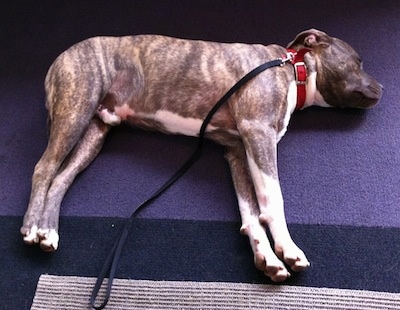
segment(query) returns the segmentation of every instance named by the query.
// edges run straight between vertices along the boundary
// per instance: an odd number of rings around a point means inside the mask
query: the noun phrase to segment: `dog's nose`
[[[383,85],[374,80],[371,80],[364,93],[365,97],[369,98],[370,99],[378,101],[381,97],[383,90]]]

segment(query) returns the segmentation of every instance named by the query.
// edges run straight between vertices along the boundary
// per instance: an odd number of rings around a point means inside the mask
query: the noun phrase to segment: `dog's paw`
[[[290,277],[290,274],[283,263],[276,255],[272,249],[269,241],[265,233],[265,229],[260,225],[258,221],[255,221],[255,223],[248,225],[243,225],[241,228],[241,233],[249,236],[249,240],[254,254],[254,262],[256,267],[260,270],[274,282],[281,282],[285,280]]]
[[[274,255],[268,255],[268,257],[261,252],[255,252],[255,265],[259,270],[263,271],[265,275],[269,277],[272,281],[276,282],[280,282],[284,281],[292,275],[287,271],[287,270],[282,262]]]
[[[39,229],[37,233],[39,237],[40,241],[40,245],[41,249],[47,252],[52,252],[57,250],[59,241],[59,236],[58,232],[54,229]]]
[[[38,229],[37,225],[33,225],[32,227],[25,227],[27,226],[22,227],[20,231],[23,236],[23,239],[25,243],[30,245],[32,244],[39,243],[39,238],[37,233]]]
[[[23,241],[27,244],[31,245],[35,244],[39,244],[42,249],[47,252],[52,252],[57,250],[59,241],[59,235],[55,229],[42,229],[37,226],[36,224],[29,228],[23,226],[20,231],[23,236]]]
[[[310,263],[306,257],[303,251],[292,242],[290,242],[292,243],[284,246],[280,245],[277,244],[275,247],[275,251],[278,257],[284,261],[291,269],[292,270],[296,272],[304,270],[310,266]]]

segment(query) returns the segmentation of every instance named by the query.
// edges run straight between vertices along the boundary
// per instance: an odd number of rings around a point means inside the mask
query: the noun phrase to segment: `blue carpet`
[[[47,69],[59,53],[80,40],[97,35],[121,35],[145,33],[155,33],[186,38],[231,42],[288,44],[299,31],[313,27],[345,40],[359,51],[364,61],[364,68],[386,88],[379,106],[367,111],[310,108],[294,114],[288,133],[279,144],[279,167],[287,217],[294,238],[305,250],[312,263],[312,268],[288,281],[297,285],[366,289],[398,292],[400,267],[396,259],[399,253],[400,203],[400,124],[398,114],[399,59],[396,55],[400,49],[400,7],[397,0],[372,1],[340,0],[325,5],[317,0],[299,1],[186,1],[73,1],[66,2],[40,1],[14,1],[2,4],[0,12],[1,40],[0,59],[0,232],[3,238],[0,263],[7,266],[0,288],[3,309],[29,309],[38,276],[42,273],[96,275],[121,221],[116,219],[128,217],[133,207],[145,199],[177,169],[192,152],[196,142],[192,138],[157,135],[123,127],[113,130],[98,158],[76,181],[63,202],[60,251],[53,254],[42,253],[38,249],[24,246],[19,235],[20,221],[29,200],[31,172],[47,144],[43,83]],[[223,158],[224,148],[207,142],[203,158],[173,187],[140,215],[137,227],[125,249],[118,276],[145,279],[260,282],[267,281],[253,266],[250,250],[245,237],[238,235],[239,215],[228,167]]]

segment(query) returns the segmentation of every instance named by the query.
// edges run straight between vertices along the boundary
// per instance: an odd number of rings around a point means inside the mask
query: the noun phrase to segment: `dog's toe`
[[[297,272],[302,271],[308,268],[310,265],[309,261],[307,259],[303,260],[299,258],[294,264],[290,265],[290,267],[293,271]]]
[[[281,268],[278,269],[272,272],[266,272],[265,274],[269,277],[270,277],[272,281],[277,282],[282,282],[288,279],[291,275],[286,269],[286,268],[281,269]]]
[[[30,228],[26,228],[26,227],[21,228],[21,234],[23,235],[23,239],[26,244],[32,244],[39,243],[39,238],[37,234],[38,228],[36,225],[34,225]]]
[[[279,259],[270,257],[267,261],[266,256],[259,252],[255,254],[255,264],[258,269],[264,272],[265,275],[269,277],[272,281],[276,282],[280,282],[284,281],[291,276],[289,272],[287,270],[284,265]]]
[[[40,229],[39,231],[38,229],[38,234],[40,237],[40,245],[41,249],[47,252],[52,252],[57,250],[59,241],[59,236],[56,230],[54,229]]]
[[[284,259],[291,269],[292,270],[296,272],[305,270],[307,268],[311,265],[310,264],[306,257],[302,257],[296,256],[298,257],[292,257],[286,258]]]
[[[295,245],[293,244],[292,246],[284,248],[280,248],[280,246],[276,251],[276,253],[291,269],[292,270],[296,272],[304,270],[310,266],[310,264],[303,251]]]

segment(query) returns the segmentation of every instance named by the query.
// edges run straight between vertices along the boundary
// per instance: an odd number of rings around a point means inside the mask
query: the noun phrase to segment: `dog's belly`
[[[125,122],[133,126],[148,130],[161,132],[169,134],[178,134],[188,136],[198,136],[203,122],[203,119],[192,117],[185,117],[173,112],[165,110],[159,110],[153,113],[136,112],[126,104],[115,108],[113,112],[106,108],[100,107],[98,111],[98,116],[106,123],[113,125],[117,125],[123,122]],[[217,125],[209,124],[206,129],[206,135],[210,138],[226,145],[226,140],[232,139],[235,140],[239,137],[238,131],[232,126],[231,122],[224,122],[220,120]],[[227,117],[221,117],[221,119],[226,118]]]
[[[200,119],[189,117],[183,117],[175,113],[168,111],[164,110],[160,110],[151,115],[142,115],[141,119],[145,119],[150,120],[157,123],[163,127],[163,131],[172,134],[180,134],[188,136],[197,136],[199,132],[200,128],[202,124],[202,120]],[[207,132],[213,131],[217,129],[215,126],[209,125],[207,128]]]

